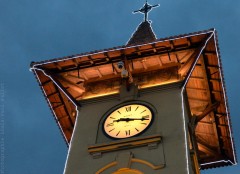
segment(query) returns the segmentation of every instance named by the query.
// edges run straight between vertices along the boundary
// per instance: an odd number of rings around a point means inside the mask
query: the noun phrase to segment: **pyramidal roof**
[[[143,21],[138,27],[134,33],[133,33],[131,38],[129,40],[126,45],[135,45],[151,42],[156,41],[157,38],[156,37],[152,29],[151,25],[149,21]]]

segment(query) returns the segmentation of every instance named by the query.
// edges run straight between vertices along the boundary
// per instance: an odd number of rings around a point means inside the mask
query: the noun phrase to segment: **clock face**
[[[107,116],[104,123],[103,128],[106,134],[113,138],[118,138],[118,139],[131,137],[141,133],[142,132],[149,127],[151,122],[153,119],[153,115],[151,111],[147,106],[140,104],[129,104],[123,106],[116,109]]]

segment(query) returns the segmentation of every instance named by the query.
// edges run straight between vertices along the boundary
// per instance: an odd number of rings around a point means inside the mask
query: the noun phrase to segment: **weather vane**
[[[155,8],[161,5],[158,4],[154,5],[152,5],[148,4],[147,0],[146,1],[146,2],[142,8],[133,12],[134,13],[143,13],[144,15],[144,21],[147,21],[148,17],[148,13],[153,9],[151,8]]]

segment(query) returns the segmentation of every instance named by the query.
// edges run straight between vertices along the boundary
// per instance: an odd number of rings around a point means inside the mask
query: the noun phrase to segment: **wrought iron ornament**
[[[147,21],[148,19],[148,13],[153,9],[151,8],[155,8],[159,6],[160,6],[160,4],[152,5],[148,4],[147,0],[146,1],[146,2],[142,8],[133,12],[134,13],[143,13],[144,15],[144,21]]]

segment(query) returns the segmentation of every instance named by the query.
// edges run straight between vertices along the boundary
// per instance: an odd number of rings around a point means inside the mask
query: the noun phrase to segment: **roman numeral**
[[[131,110],[131,106],[127,106],[129,107],[125,107],[126,111],[126,112],[130,112]]]
[[[149,115],[145,115],[147,116],[143,116],[142,118],[149,118]]]
[[[122,113],[120,111],[116,111],[120,114]]]
[[[134,129],[138,132],[140,131],[136,128]]]
[[[115,119],[117,118],[111,117],[109,118],[114,119]]]
[[[120,131],[115,135],[118,136],[120,132]]]
[[[110,132],[114,130],[115,128],[112,129],[107,132]]]
[[[140,112],[142,113],[146,111],[145,109],[144,111]]]
[[[130,135],[130,130],[127,130],[126,132],[125,130],[126,136],[129,135]]]
[[[111,123],[107,124],[107,127],[115,125],[113,124],[115,123]]]
[[[148,124],[146,123],[140,123],[146,125]]]
[[[137,110],[139,107],[139,106],[135,109],[136,112]]]

